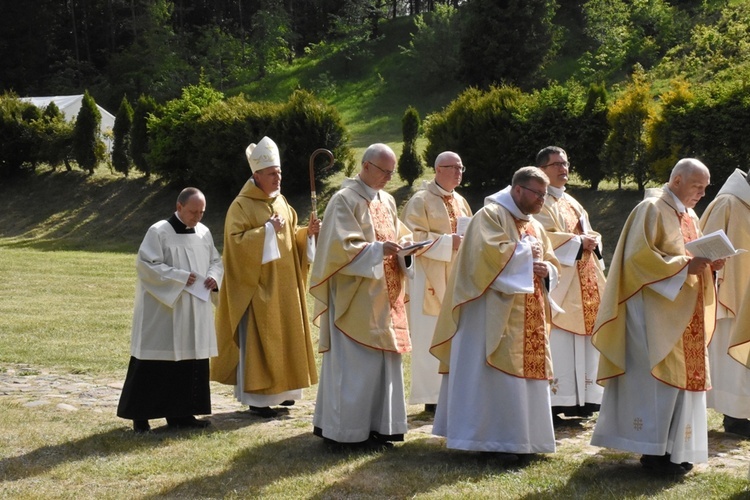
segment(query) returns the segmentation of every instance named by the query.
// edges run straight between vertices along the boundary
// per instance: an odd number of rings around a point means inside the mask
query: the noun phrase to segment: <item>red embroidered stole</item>
[[[600,298],[596,270],[596,255],[591,251],[584,251],[580,260],[576,262],[581,291],[582,307],[585,331],[585,335],[592,335],[595,322],[600,302]],[[563,195],[558,201],[560,208],[566,227],[566,231],[578,235],[584,234],[578,215],[568,201]]]
[[[703,276],[697,275],[699,292],[690,322],[684,332],[681,340],[685,359],[686,379],[686,390],[697,391],[706,391],[706,376],[707,372],[704,315]],[[685,243],[696,239],[698,235],[694,222],[687,212],[679,215],[681,232]]]
[[[543,284],[541,277],[534,275],[534,293],[525,294],[524,321],[524,333],[523,370],[524,378],[541,379],[547,379],[546,362],[546,355],[547,335],[545,318]],[[520,236],[526,235],[537,237],[533,225],[528,221],[516,219],[516,226]]]
[[[455,199],[452,195],[443,196],[443,201],[447,210],[450,222],[451,229],[451,233],[456,233],[457,229],[457,218],[460,213],[460,210],[456,203]]]
[[[393,255],[384,257],[384,272],[390,305],[390,313],[396,342],[397,352],[408,352],[411,346],[404,300],[405,293],[402,284],[402,275],[397,256]],[[396,230],[393,218],[386,205],[376,198],[369,203],[369,211],[372,219],[377,241],[397,241]]]

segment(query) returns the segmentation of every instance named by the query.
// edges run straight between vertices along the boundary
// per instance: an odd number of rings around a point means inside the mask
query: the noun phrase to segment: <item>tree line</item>
[[[410,183],[418,177],[421,163],[430,164],[438,150],[458,150],[472,168],[466,175],[467,188],[480,191],[506,183],[512,170],[528,162],[541,143],[565,146],[580,177],[595,189],[602,180],[635,181],[640,188],[651,180],[662,180],[678,156],[698,156],[722,175],[747,164],[750,153],[742,136],[748,122],[747,86],[750,56],[750,2],[674,1],[623,2],[619,0],[500,2],[472,0],[468,2],[378,3],[381,15],[398,15],[402,10],[415,12],[413,37],[402,53],[413,60],[413,71],[425,78],[448,77],[467,78],[466,43],[482,32],[497,42],[508,38],[519,46],[515,54],[504,49],[482,53],[483,80],[470,87],[442,111],[421,118],[408,109],[403,121],[405,159],[399,161],[401,176]],[[286,164],[306,169],[304,155],[322,145],[337,150],[338,168],[353,168],[346,142],[348,134],[336,111],[310,92],[298,90],[284,103],[262,103],[235,92],[225,92],[209,71],[197,75],[197,84],[167,77],[178,65],[149,63],[159,48],[175,57],[183,52],[170,50],[170,41],[142,33],[198,34],[194,26],[212,26],[219,18],[235,28],[246,22],[238,13],[248,5],[240,2],[96,1],[66,2],[67,16],[56,18],[50,32],[64,31],[64,19],[81,30],[96,5],[131,29],[121,46],[117,29],[111,28],[112,47],[122,48],[103,65],[124,86],[140,81],[150,90],[132,103],[117,90],[119,107],[111,161],[114,169],[126,174],[131,167],[176,181],[202,180],[234,186],[244,162],[235,145],[272,129],[281,142],[296,145],[306,133],[316,141],[314,146],[290,147]],[[88,171],[101,157],[101,145],[78,129],[97,117],[80,119],[74,126],[62,123],[53,109],[37,110],[18,104],[12,91],[0,98],[0,176],[10,177],[40,164],[71,166],[71,160]],[[563,57],[579,45],[571,76],[561,83],[554,80],[536,86],[540,68],[555,69],[550,54]],[[339,50],[377,35],[378,23],[366,24],[367,2],[347,2],[360,7],[358,28],[363,35],[340,31]],[[94,67],[96,58],[89,39],[59,46]],[[132,50],[134,73],[114,73],[111,63]],[[558,21],[561,15],[584,28],[560,41]],[[504,33],[518,29],[522,19],[527,27],[537,23],[541,28],[520,40]],[[415,138],[422,131],[429,141],[424,157],[416,159]],[[537,61],[536,66],[512,63],[524,55]],[[243,69],[240,64],[221,64],[209,68]],[[324,41],[304,46],[324,52]],[[258,53],[238,51],[239,55],[259,57]],[[23,5],[51,5],[35,0]],[[262,19],[261,10],[255,10],[253,19]],[[279,3],[286,10],[296,3]],[[217,47],[234,47],[217,40]],[[273,41],[265,31],[264,44]],[[270,8],[272,0],[257,6]],[[147,73],[156,69],[162,77]]]

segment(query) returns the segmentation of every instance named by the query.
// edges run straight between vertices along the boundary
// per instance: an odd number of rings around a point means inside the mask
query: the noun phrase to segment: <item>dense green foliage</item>
[[[300,56],[313,44],[339,42],[353,30],[362,30],[367,38],[378,38],[380,21],[398,16],[420,14],[450,0],[432,0],[425,2],[394,0],[373,2],[369,0],[246,1],[242,0],[28,0],[21,2],[4,2],[0,19],[0,84],[4,90],[13,90],[20,95],[55,95],[78,94],[86,87],[106,109],[116,109],[123,95],[151,95],[161,102],[178,97],[185,86],[198,83],[202,72],[214,87],[223,91],[263,77]]]
[[[579,177],[595,189],[602,180],[635,181],[638,185],[663,180],[678,157],[690,155],[703,159],[719,179],[748,160],[742,134],[748,123],[747,81],[750,77],[750,1],[699,0],[682,2],[659,0],[492,2],[381,3],[373,10],[361,1],[314,0],[292,13],[290,5],[272,1],[250,7],[233,2],[129,2],[110,1],[106,23],[77,40],[78,60],[92,59],[45,80],[55,87],[48,94],[63,93],[62,77],[88,82],[121,102],[124,89],[137,88],[142,96],[134,110],[130,150],[135,167],[146,173],[153,171],[173,182],[201,182],[221,189],[234,187],[246,177],[241,149],[264,135],[274,136],[284,152],[285,169],[301,168],[312,150],[346,142],[345,119],[361,147],[371,142],[398,142],[398,115],[410,105],[425,117],[427,160],[446,148],[459,152],[471,168],[465,179],[470,190],[489,191],[506,182],[515,168],[532,162],[534,152],[551,143],[566,148]],[[22,112],[5,111],[3,132],[9,143],[0,174],[5,178],[46,162],[54,168],[71,157],[70,140],[60,120],[43,120],[27,105]],[[91,0],[82,19],[82,2],[69,2],[62,19],[74,26],[89,26],[89,14],[108,11],[96,0]],[[469,88],[440,112],[434,112],[456,95],[460,68],[478,70],[480,88]],[[314,16],[323,9],[332,13],[321,29],[309,31],[298,10]],[[108,29],[116,42],[101,49],[102,61],[88,52],[92,41]],[[18,63],[37,68],[34,57],[22,63],[10,56],[2,72],[17,76]],[[56,34],[44,43],[59,43],[65,22],[51,19],[48,33]],[[303,175],[285,176],[285,188],[297,191],[307,185]],[[338,169],[353,166],[348,150],[336,151]],[[403,18],[383,24],[384,17],[414,14],[411,26]],[[119,78],[105,83],[99,70],[104,67]],[[12,28],[2,35],[7,41],[23,35]],[[125,29],[107,24],[119,18],[128,19]],[[78,165],[90,172],[91,160],[81,157]],[[344,117],[328,111],[324,98]],[[112,164],[124,173],[119,157]],[[413,153],[405,143],[404,159]],[[166,100],[180,91],[182,98]],[[491,54],[480,47],[495,47]]]
[[[24,164],[32,159],[35,146],[33,133],[25,117],[34,112],[35,106],[20,101],[13,95],[5,93],[0,99],[0,179],[8,179],[17,177],[20,173]],[[36,110],[37,116],[40,111]]]
[[[40,119],[31,123],[36,132],[36,151],[38,156],[34,160],[33,164],[48,164],[53,170],[64,163],[67,170],[71,170],[70,160],[72,155],[72,145],[74,124],[65,121],[64,116],[55,103],[51,102],[44,110]]]
[[[75,126],[73,136],[73,155],[76,161],[81,168],[91,173],[97,165],[104,157],[104,146],[99,139],[100,134],[99,127],[101,121],[101,115],[93,99],[86,90],[83,98],[80,109],[75,122]]]
[[[413,107],[408,107],[402,118],[403,149],[398,161],[398,175],[410,186],[422,175],[424,167],[418,155],[417,150],[416,141],[419,133],[420,123],[420,119],[418,111]]]
[[[148,177],[151,173],[151,169],[147,159],[150,149],[148,139],[147,123],[149,115],[156,113],[158,107],[156,101],[150,96],[141,95],[138,100],[134,109],[130,134],[130,156],[135,167],[142,172]]]
[[[245,147],[252,142],[257,142],[264,136],[270,136],[279,146],[284,177],[284,193],[295,194],[309,188],[307,172],[309,155],[315,150],[322,147],[332,151],[336,159],[335,167],[324,171],[322,162],[316,166],[316,179],[324,179],[354,161],[347,144],[349,137],[337,111],[304,91],[295,92],[286,103],[254,102],[238,96],[224,100],[222,94],[206,85],[186,86],[182,98],[167,102],[158,115],[152,115],[148,123],[151,150],[147,158],[154,171],[170,181],[180,184],[192,184],[225,192],[237,192],[250,175],[244,153]]]
[[[460,46],[461,71],[467,84],[486,87],[491,84],[502,82],[524,86],[533,83],[546,59],[550,56],[553,45],[553,19],[556,7],[554,0],[473,0],[467,4]]]
[[[420,76],[421,83],[428,84],[432,80],[459,79],[460,67],[460,56],[459,51],[461,36],[463,29],[462,17],[458,9],[450,5],[437,5],[434,12],[429,15],[417,15],[414,19],[414,31],[411,35],[411,39],[407,47],[402,48],[403,53],[409,57],[414,69],[414,73]]]
[[[122,173],[127,177],[132,162],[130,154],[130,136],[133,119],[133,108],[124,96],[117,113],[113,130],[114,138],[112,152],[112,163],[115,171]]]

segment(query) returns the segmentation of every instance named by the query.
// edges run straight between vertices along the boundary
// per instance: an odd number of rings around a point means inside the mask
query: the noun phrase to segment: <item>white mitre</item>
[[[246,148],[246,156],[251,169],[253,173],[269,167],[279,167],[281,166],[279,149],[275,142],[265,135],[258,144],[252,143]]]

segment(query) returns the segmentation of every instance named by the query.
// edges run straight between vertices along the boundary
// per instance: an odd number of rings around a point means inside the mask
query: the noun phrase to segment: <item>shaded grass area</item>
[[[38,411],[0,400],[0,418],[13,424],[12,431],[7,425],[0,429],[0,439],[4,445],[0,454],[0,496],[20,498],[250,498],[516,498],[520,499],[697,498],[746,498],[747,483],[740,471],[701,471],[676,480],[645,475],[633,455],[602,450],[590,455],[578,452],[573,445],[562,442],[556,453],[506,465],[494,455],[447,450],[440,440],[429,436],[421,426],[430,424],[417,413],[409,416],[411,430],[405,442],[384,453],[333,452],[310,432],[309,411],[293,410],[293,416],[267,422],[242,411],[216,415],[214,428],[205,432],[173,432],[161,428],[147,435],[135,436],[111,415],[78,412]]]
[[[148,227],[156,221],[169,217],[174,210],[176,198],[181,188],[137,175],[125,178],[111,173],[102,166],[91,177],[80,171],[66,172],[42,171],[38,174],[0,185],[0,248],[33,248],[41,250],[78,250],[135,253]],[[642,194],[633,188],[618,190],[608,187],[594,191],[571,182],[568,191],[588,209],[594,229],[603,235],[606,262],[610,258],[623,224],[630,211],[642,198]],[[228,207],[236,193],[207,193],[207,209],[203,221],[212,231],[217,248],[222,249],[224,218]],[[426,168],[423,177],[409,187],[396,175],[386,187],[401,208],[424,181],[433,178],[433,168]],[[345,175],[340,172],[328,179],[318,194],[318,215],[322,216],[327,201],[340,185]],[[305,194],[287,198],[297,211],[302,225],[307,223],[311,204],[309,196]],[[464,193],[475,212],[482,207],[485,196],[505,186],[498,186],[496,190],[479,193]],[[365,148],[356,148],[355,153],[359,159]],[[699,212],[707,204],[707,200],[698,208]]]

